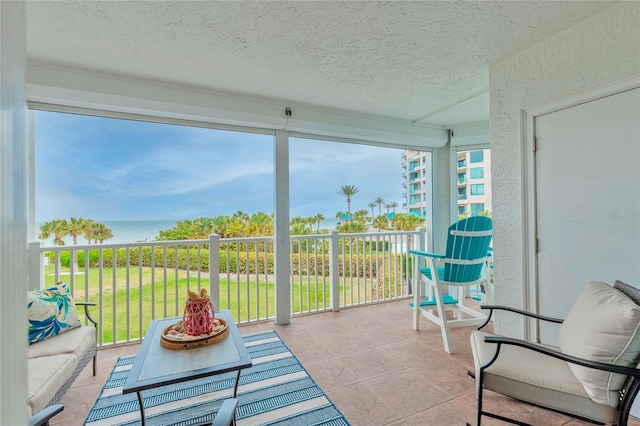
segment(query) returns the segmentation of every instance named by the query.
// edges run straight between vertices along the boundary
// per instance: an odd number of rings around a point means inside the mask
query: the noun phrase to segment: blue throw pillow
[[[39,290],[35,290],[28,292],[27,304],[28,320],[29,344],[35,343],[77,327],[81,325],[77,312],[73,298],[66,283],[58,283],[55,287]]]

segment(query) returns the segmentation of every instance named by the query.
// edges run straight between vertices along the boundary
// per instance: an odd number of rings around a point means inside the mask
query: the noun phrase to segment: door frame
[[[522,207],[523,239],[523,293],[524,309],[530,312],[539,313],[537,258],[537,220],[535,142],[535,119],[540,116],[548,114],[630,90],[640,88],[640,73],[612,82],[602,86],[561,97],[548,102],[534,105],[521,111],[521,146],[523,154],[522,159],[522,171],[521,176],[523,188]],[[538,321],[526,317],[524,335],[526,340],[539,342],[539,330]]]

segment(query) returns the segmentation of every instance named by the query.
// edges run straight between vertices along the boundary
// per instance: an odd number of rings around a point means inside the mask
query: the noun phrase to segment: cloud
[[[240,210],[250,213],[259,211],[272,212],[274,203],[273,136],[170,125],[64,114],[37,112],[36,117],[36,200],[38,221],[61,217],[80,216],[103,220],[164,219],[180,219],[227,214]],[[292,216],[308,216],[321,213],[330,219],[338,210],[346,210],[346,200],[336,192],[343,184],[353,184],[360,190],[352,199],[352,210],[367,209],[366,205],[379,195],[389,201],[399,201],[402,191],[402,169],[401,150],[362,145],[293,138],[290,142],[290,206]]]

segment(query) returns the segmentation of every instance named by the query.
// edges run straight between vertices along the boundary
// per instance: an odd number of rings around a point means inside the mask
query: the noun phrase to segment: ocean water
[[[159,231],[174,228],[177,224],[178,220],[154,220],[150,221],[108,221],[102,222],[108,227],[112,229],[114,237],[107,242],[111,243],[137,242],[140,241],[153,241],[159,235]]]

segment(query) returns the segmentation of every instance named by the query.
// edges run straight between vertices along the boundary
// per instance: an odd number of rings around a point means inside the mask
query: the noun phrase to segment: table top
[[[164,329],[183,318],[177,317],[153,320],[150,324],[134,363],[123,388],[123,394],[130,393],[157,387],[248,368],[252,366],[251,358],[238,331],[237,327],[229,311],[217,311],[215,317],[223,319],[228,323],[229,335],[219,342],[202,348],[183,350],[173,350],[162,347],[160,343],[160,337]]]

